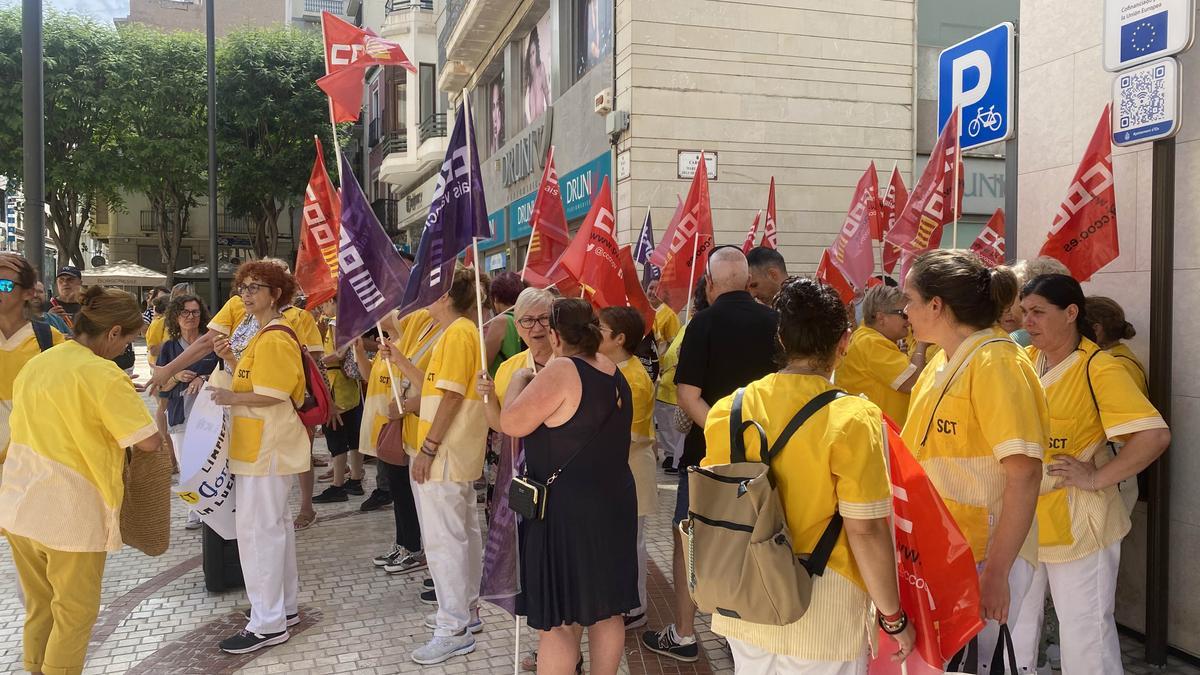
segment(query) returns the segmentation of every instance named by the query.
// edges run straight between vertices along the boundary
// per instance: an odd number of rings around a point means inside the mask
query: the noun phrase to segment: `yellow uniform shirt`
[[[165,321],[165,317],[160,315],[152,320],[145,332],[145,341],[148,348],[156,349],[162,345],[166,338]]]
[[[617,364],[632,391],[633,411],[629,457],[629,465],[635,481],[638,503],[638,517],[652,515],[657,509],[657,492],[656,473],[657,465],[653,437],[653,417],[654,395],[653,384],[640,360],[636,358],[629,358]]]
[[[9,440],[9,420],[12,410],[14,380],[28,361],[41,352],[31,324],[27,323],[12,336],[6,339],[0,334],[0,469],[2,469]],[[53,345],[57,345],[64,341],[62,334],[50,326]]]
[[[476,378],[482,367],[479,338],[475,324],[468,319],[461,317],[450,324],[434,346],[421,391],[421,404],[418,431],[418,447],[424,442],[446,391],[463,395],[462,404],[443,437],[435,440],[441,441],[439,450],[430,470],[430,480],[439,481],[464,482],[478,480],[482,474],[487,431],[489,427],[483,402],[476,388]],[[414,447],[410,454],[415,455],[417,451]]]
[[[881,410],[874,404],[857,396],[835,400],[812,416],[795,434],[771,466],[796,554],[811,553],[836,511],[846,518],[865,519],[885,518],[891,514],[891,491],[884,453]],[[779,627],[754,624],[714,614],[712,630],[724,636],[746,641],[770,652],[814,660],[849,661],[862,656],[869,638],[870,604],[865,585],[843,530],[831,555],[825,575],[814,578],[811,605],[799,622]],[[768,439],[775,440],[802,405],[833,386],[821,376],[774,373],[747,386],[742,403],[742,420],[755,420],[764,427]],[[701,466],[729,463],[732,395],[719,400],[710,412],[704,429],[708,449]],[[761,457],[757,432],[749,431],[743,435],[748,459],[757,460]]]
[[[359,405],[362,399],[362,393],[359,383],[346,375],[342,370],[342,362],[341,361],[331,366],[327,366],[327,373],[335,407],[340,412],[351,410]],[[324,355],[332,355],[336,353],[334,342],[335,324],[331,321],[323,337]],[[353,358],[348,351],[342,358]]]
[[[977,563],[986,559],[992,531],[999,520],[1006,477],[999,460],[1016,454],[1044,460],[1050,426],[1045,394],[1026,353],[999,328],[988,328],[970,335],[949,359],[941,350],[921,373],[911,393],[908,417],[902,433],[903,440],[924,468],[969,543]],[[1022,557],[1034,564],[1037,560],[1037,535],[1034,527],[1021,550]]]
[[[666,351],[660,357],[660,376],[657,390],[656,399],[670,405],[677,405],[677,388],[674,380],[678,363],[680,349],[686,329],[685,325],[678,332]]]
[[[873,328],[863,325],[853,332],[846,355],[836,372],[835,381],[838,387],[853,395],[864,395],[878,406],[899,425],[903,425],[907,414],[909,394],[897,390],[917,371],[908,356],[893,342]]]
[[[232,391],[238,393],[251,392],[276,399],[278,403],[260,407],[231,406],[230,471],[236,475],[290,475],[308,471],[311,466],[310,442],[307,432],[294,407],[303,402],[305,394],[305,376],[301,363],[300,351],[292,337],[279,330],[260,331],[248,344],[234,370]],[[276,319],[267,325],[285,325],[284,320]]]
[[[526,349],[505,360],[497,370],[493,380],[494,388],[499,404],[503,407],[508,388],[515,373],[524,368],[534,369],[536,367],[530,350]]]
[[[1078,349],[1053,368],[1047,368],[1046,356],[1034,347],[1027,348],[1045,389],[1050,411],[1050,440],[1048,458],[1064,454],[1102,466],[1114,458],[1106,441],[1121,440],[1134,432],[1167,427],[1158,412],[1139,390],[1118,358],[1103,351],[1092,341],[1083,338]],[[1097,491],[1069,488],[1053,489],[1057,479],[1046,474],[1043,483],[1043,496],[1039,499],[1038,520],[1041,543],[1038,560],[1049,563],[1062,563],[1081,559],[1123,538],[1129,531],[1131,524],[1117,487],[1113,486]]]
[[[389,371],[387,362],[376,357],[371,366],[364,405],[359,445],[359,452],[376,457],[379,433],[389,420],[388,414],[389,406],[394,398],[391,375],[398,377],[397,390],[401,397],[413,396],[420,384],[409,382],[394,364]],[[401,319],[397,325],[400,338],[391,345],[411,360],[418,369],[425,370],[429,362],[432,344],[440,333],[427,310],[422,309]],[[409,413],[403,417],[404,424],[402,436],[405,449],[415,449],[419,446],[416,415]]]
[[[57,550],[73,552],[118,551],[122,545],[119,520],[124,495],[122,478],[126,448],[157,434],[157,426],[127,375],[114,362],[100,357],[77,342],[70,341],[32,357],[13,383],[13,410],[10,418],[11,443],[0,493],[0,528]]]
[[[654,318],[653,330],[656,342],[660,343],[665,342],[670,343],[680,331],[681,327],[681,323],[678,316],[670,306],[663,302],[656,310]]]
[[[1148,397],[1148,372],[1140,360],[1126,344],[1118,342],[1105,351],[1117,358],[1118,363],[1124,367],[1142,394]]]
[[[296,307],[287,307],[282,312],[285,321],[293,330],[302,344],[312,353],[319,353],[324,350],[323,341],[315,320],[311,313]],[[210,321],[207,327],[227,336],[231,335],[233,331],[246,317],[245,307],[240,295],[232,296]]]

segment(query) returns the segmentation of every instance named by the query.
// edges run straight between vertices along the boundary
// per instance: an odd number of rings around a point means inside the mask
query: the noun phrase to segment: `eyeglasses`
[[[549,328],[551,319],[550,315],[541,315],[537,316],[523,316],[516,321],[522,327],[528,330],[532,329],[536,325],[540,325],[545,328]]]
[[[896,309],[883,312],[886,314],[895,315],[899,316],[904,319],[908,320],[908,315],[905,309]]]
[[[183,310],[179,312],[180,317],[189,318],[199,318],[202,310]]]
[[[6,279],[0,279],[0,293],[9,293],[14,291],[17,285],[14,281]]]
[[[274,288],[264,284],[252,283],[238,286],[237,290],[239,295],[252,295],[258,293],[259,290],[264,289],[269,289]]]

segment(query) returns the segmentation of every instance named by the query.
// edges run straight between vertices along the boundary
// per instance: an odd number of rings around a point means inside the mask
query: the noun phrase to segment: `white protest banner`
[[[177,493],[199,516],[201,520],[226,540],[236,539],[234,479],[228,468],[228,410],[213,401],[211,386],[206,384],[198,395],[187,420],[180,455],[180,481]]]

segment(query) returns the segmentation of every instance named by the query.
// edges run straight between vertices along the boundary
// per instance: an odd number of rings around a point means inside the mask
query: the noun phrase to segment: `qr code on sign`
[[[1121,76],[1120,87],[1124,95],[1120,97],[1119,128],[1124,129],[1158,122],[1166,118],[1166,66],[1159,65],[1151,70],[1146,70]]]

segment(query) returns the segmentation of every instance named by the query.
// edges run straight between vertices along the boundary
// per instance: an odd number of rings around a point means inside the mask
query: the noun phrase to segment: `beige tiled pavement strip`
[[[431,637],[423,618],[435,608],[419,602],[423,572],[390,577],[372,565],[371,558],[388,549],[395,533],[390,508],[363,514],[357,510],[363,497],[352,497],[348,503],[316,506],[322,520],[297,536],[302,621],[287,643],[244,656],[220,654],[216,642],[242,627],[241,613],[249,606],[242,590],[212,595],[205,590],[200,565],[200,532],[183,530],[186,514],[182,501],[174,506],[171,550],[155,559],[128,548],[110,556],[104,578],[101,613],[92,637],[85,673],[193,674],[218,675],[228,673],[317,675],[350,672],[363,675],[401,673],[504,673],[513,671],[513,621],[507,614],[484,602],[482,612],[485,628],[477,637],[476,652],[425,668],[410,661],[411,652]],[[633,674],[732,673],[732,660],[724,641],[710,632],[706,617],[696,623],[704,657],[696,664],[686,664],[645,651],[637,641],[642,630],[657,629],[672,620],[670,517],[675,497],[676,477],[661,475],[659,493],[660,507],[647,535],[651,564],[649,575],[649,626],[628,634],[623,672]],[[7,543],[0,543],[0,672],[20,672],[23,611],[16,595],[16,577]],[[1141,647],[1129,639],[1125,644],[1126,672],[1200,675],[1200,671],[1175,662],[1166,670],[1154,670],[1139,662]],[[529,653],[535,646],[534,631],[522,628],[522,652]],[[374,485],[375,469],[368,465],[365,486],[368,494]],[[318,439],[317,453],[324,453],[324,441]],[[144,363],[144,347],[139,347],[139,363]],[[138,368],[144,382],[149,369]]]

